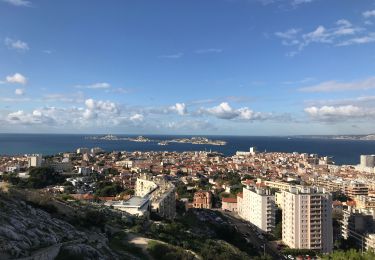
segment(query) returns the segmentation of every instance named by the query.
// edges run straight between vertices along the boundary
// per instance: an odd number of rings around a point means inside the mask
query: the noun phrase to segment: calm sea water
[[[332,156],[337,164],[358,164],[360,154],[375,154],[375,141],[334,140],[330,139],[297,138],[277,137],[255,137],[233,136],[206,136],[211,139],[218,139],[226,141],[227,145],[223,146],[203,145],[181,144],[172,143],[166,146],[160,146],[152,142],[144,143],[125,141],[115,141],[93,140],[84,139],[85,135],[47,134],[0,134],[0,155],[10,155],[36,153],[41,153],[45,155],[50,155],[62,152],[74,151],[80,147],[100,147],[107,151],[194,151],[199,151],[210,150],[220,152],[227,156],[233,155],[237,150],[248,150],[250,146],[255,146],[260,151],[301,152],[312,153],[316,153],[322,156]],[[168,136],[146,135],[149,139],[165,140],[191,136]]]

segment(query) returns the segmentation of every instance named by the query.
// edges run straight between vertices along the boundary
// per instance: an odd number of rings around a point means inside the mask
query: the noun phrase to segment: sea
[[[62,134],[0,134],[0,155],[15,155],[39,153],[45,155],[51,155],[63,152],[72,152],[81,147],[99,147],[107,151],[175,151],[179,152],[186,151],[214,151],[222,153],[226,156],[230,156],[236,153],[236,151],[248,151],[250,147],[256,147],[259,152],[288,152],[311,153],[317,154],[320,156],[331,156],[337,165],[349,164],[353,165],[359,163],[360,154],[375,154],[375,141],[347,140],[341,140],[324,138],[298,137],[278,137],[256,136],[202,136],[210,139],[227,141],[227,144],[223,146],[207,145],[200,145],[184,143],[171,143],[165,146],[158,145],[157,142],[148,142],[142,143],[122,140],[118,141],[96,140],[84,138],[90,136],[98,136],[96,135]],[[145,135],[147,138],[160,141],[178,138],[189,138],[193,136],[153,135]],[[115,135],[119,137],[137,137],[134,135]]]

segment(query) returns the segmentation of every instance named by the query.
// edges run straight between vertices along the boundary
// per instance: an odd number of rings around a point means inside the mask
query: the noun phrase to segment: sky
[[[55,0],[0,0],[0,133],[75,133],[128,134],[256,135],[367,134],[375,133],[375,0],[135,0]]]

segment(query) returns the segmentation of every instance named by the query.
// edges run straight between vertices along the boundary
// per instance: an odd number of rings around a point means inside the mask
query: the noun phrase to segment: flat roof
[[[125,201],[121,201],[115,202],[112,204],[113,206],[129,208],[140,208],[144,206],[149,200],[151,198],[147,197],[134,196],[129,199]]]

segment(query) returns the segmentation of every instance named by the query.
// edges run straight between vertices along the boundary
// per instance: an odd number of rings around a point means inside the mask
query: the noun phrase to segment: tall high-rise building
[[[28,161],[28,167],[41,167],[42,163],[42,155],[40,154],[34,154],[32,155],[31,155],[27,157]]]
[[[269,189],[263,188],[257,188],[248,186],[245,188],[243,188],[243,196],[240,207],[242,212],[238,213],[242,216],[241,217],[250,222],[256,226],[260,229],[265,232],[270,232],[274,229],[275,225],[275,202],[274,197],[271,193]]]
[[[300,188],[292,187],[288,190],[281,191],[282,195],[283,212],[282,215],[282,241],[291,248],[300,249],[307,249],[318,250],[324,253],[328,253],[332,251],[333,245],[332,216],[332,196],[322,188],[312,187],[304,187]]]
[[[360,158],[360,166],[366,168],[371,168],[375,167],[375,155],[361,155]]]

